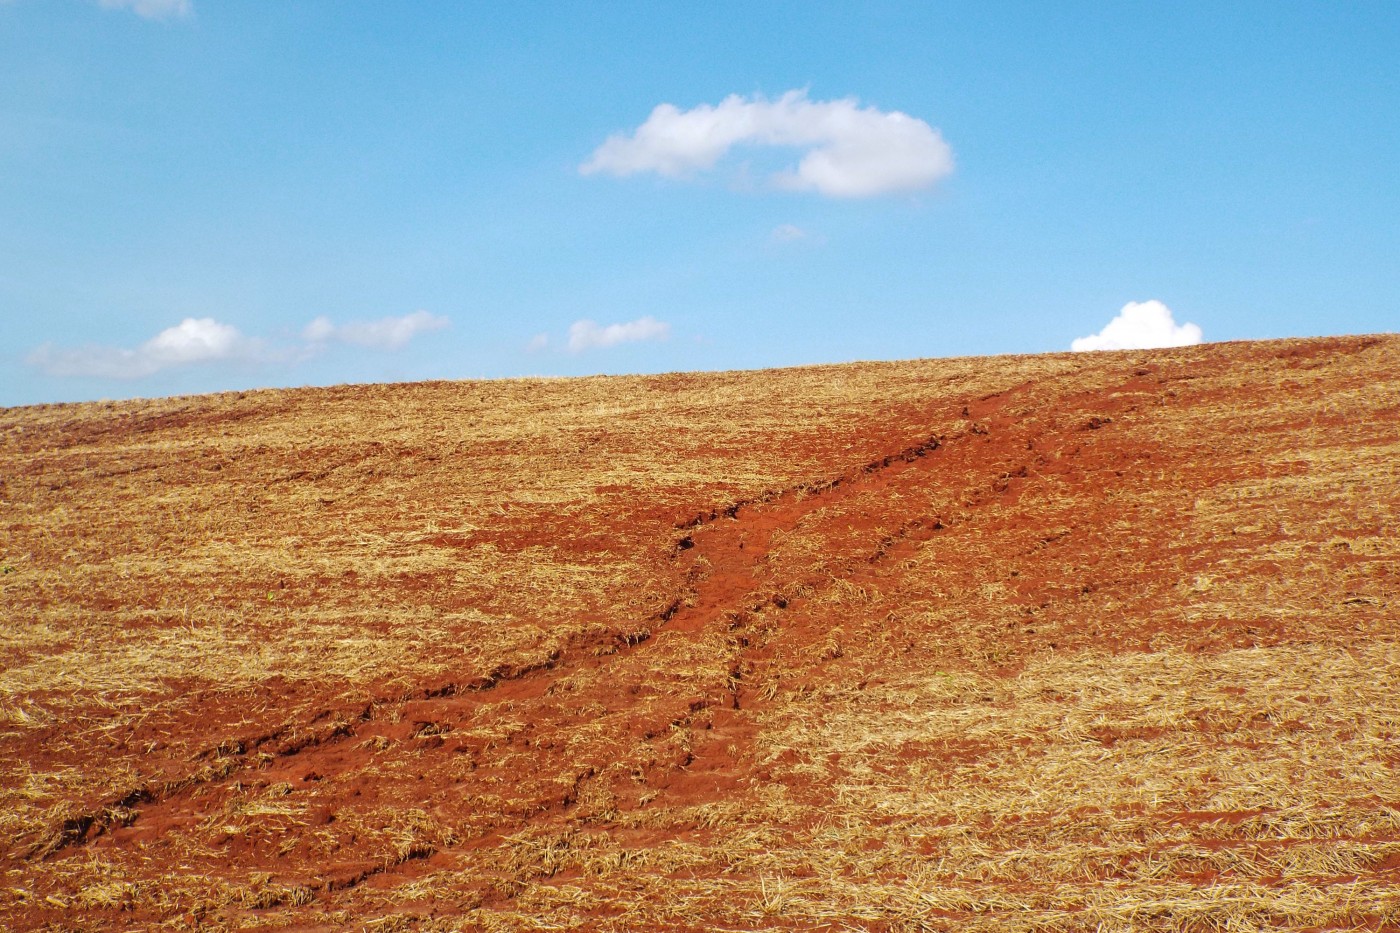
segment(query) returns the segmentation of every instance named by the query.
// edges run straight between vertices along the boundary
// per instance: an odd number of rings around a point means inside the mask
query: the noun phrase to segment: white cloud
[[[782,224],[772,230],[769,237],[772,242],[779,243],[791,242],[803,239],[808,236],[807,232],[798,226],[791,224]]]
[[[927,188],[953,171],[953,153],[938,131],[924,121],[896,111],[885,112],[872,107],[860,107],[854,98],[812,102],[803,91],[793,90],[775,101],[731,95],[716,106],[703,104],[685,112],[666,102],[656,107],[646,121],[630,134],[611,135],[579,169],[585,175],[601,172],[622,176],[651,171],[667,177],[683,177],[713,168],[733,147],[740,145],[788,147],[806,151],[796,166],[773,175],[772,182],[779,187],[838,197],[862,197]]]
[[[198,363],[234,359],[256,359],[264,353],[261,342],[247,338],[234,327],[209,318],[186,318],[177,325],[164,330],[135,349],[94,345],[70,349],[56,348],[47,343],[28,355],[27,362],[51,375],[112,378],[140,378],[166,369]]]
[[[193,12],[193,0],[98,0],[100,7],[107,9],[129,10],[144,18],[151,19],[161,19],[190,16]]]
[[[1121,310],[1099,333],[1076,339],[1071,344],[1071,351],[1145,349],[1194,345],[1202,342],[1204,332],[1194,323],[1176,324],[1171,310],[1160,301],[1150,300],[1143,302],[1128,302]]]
[[[336,334],[336,329],[328,317],[323,315],[315,318],[304,327],[302,333],[303,340],[313,343],[321,343],[330,339]]]
[[[533,336],[527,343],[525,348],[527,352],[533,353],[543,351],[549,346],[550,340],[550,335],[544,331]]]
[[[218,322],[212,318],[185,318],[180,324],[162,331],[143,346],[143,351],[163,364],[180,364],[228,357],[235,354],[246,341],[235,327]]]
[[[667,339],[671,326],[648,315],[634,321],[603,326],[591,320],[580,320],[572,324],[569,330],[568,349],[575,354],[592,348],[604,348],[627,342]]]
[[[396,317],[386,317],[375,321],[358,322],[336,325],[327,317],[319,316],[306,325],[302,333],[304,339],[313,344],[321,344],[333,340],[360,346],[391,350],[399,349],[420,333],[438,330],[448,327],[450,322],[445,316],[436,316],[422,309],[410,314]]]
[[[273,346],[261,339],[244,336],[237,328],[210,318],[187,318],[133,349],[99,345],[63,349],[47,343],[30,352],[25,362],[52,376],[135,379],[168,369],[195,364],[234,360],[257,363],[290,363],[305,359],[332,341],[385,350],[399,349],[420,333],[448,327],[449,319],[420,310],[404,316],[338,325],[321,315],[303,327],[300,344]]]

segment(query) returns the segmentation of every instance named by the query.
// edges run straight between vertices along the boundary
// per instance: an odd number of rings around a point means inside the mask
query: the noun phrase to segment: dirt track
[[[1172,351],[870,364],[755,373],[331,388],[0,411],[0,606],[0,816],[8,842],[0,917],[8,927],[491,929],[1059,929],[1400,926],[1400,646],[1400,338],[1390,336],[1203,346]]]

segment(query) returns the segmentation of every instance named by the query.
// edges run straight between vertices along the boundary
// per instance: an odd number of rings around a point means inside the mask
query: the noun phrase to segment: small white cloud
[[[229,357],[236,354],[246,340],[234,326],[220,323],[212,318],[185,318],[180,324],[162,331],[144,345],[142,349],[153,359],[165,364],[172,365]]]
[[[1204,332],[1194,323],[1176,324],[1171,310],[1160,301],[1150,300],[1143,302],[1128,302],[1121,310],[1099,333],[1076,339],[1070,344],[1073,352],[1105,350],[1147,349],[1194,345],[1202,342]]]
[[[96,345],[67,349],[45,344],[28,355],[27,362],[51,375],[126,379],[147,376],[163,370],[198,363],[234,359],[259,359],[265,352],[260,342],[245,337],[234,327],[209,318],[186,318],[177,325],[164,330],[135,349]]]
[[[144,18],[151,19],[163,19],[185,17],[193,14],[193,0],[98,0],[99,5],[105,9],[129,10]]]
[[[528,342],[525,347],[526,351],[532,353],[544,351],[549,346],[550,338],[548,333],[542,332],[533,336]]]
[[[162,331],[135,349],[97,345],[66,349],[47,343],[30,352],[25,362],[50,375],[126,379],[140,378],[168,369],[200,363],[234,360],[256,363],[292,363],[309,358],[331,341],[384,350],[398,350],[420,333],[449,327],[449,319],[420,310],[403,316],[337,325],[324,315],[311,320],[301,331],[301,342],[274,346],[261,339],[244,336],[237,328],[210,318],[188,318]]]
[[[395,350],[404,346],[418,334],[442,329],[449,326],[449,318],[419,310],[407,315],[383,318],[375,321],[358,322],[336,325],[328,317],[320,316],[308,323],[301,333],[304,339],[314,345],[334,341],[378,349]]]
[[[734,146],[745,145],[795,148],[805,152],[795,167],[779,172],[770,179],[777,187],[839,197],[863,197],[927,188],[953,172],[952,151],[939,132],[924,121],[899,112],[859,106],[856,100],[811,101],[804,91],[793,90],[773,102],[761,96],[750,99],[732,94],[715,107],[705,103],[685,112],[666,102],[656,107],[646,121],[630,134],[611,135],[579,169],[585,175],[601,172],[621,176],[650,171],[667,177],[684,177],[713,168]]]
[[[807,232],[798,226],[791,224],[783,224],[774,228],[771,232],[769,238],[773,243],[787,243],[803,239],[808,236]]]
[[[322,315],[317,317],[307,324],[303,330],[302,336],[307,342],[318,343],[329,340],[335,333],[335,327],[327,316]]]
[[[671,326],[648,315],[634,321],[603,326],[591,320],[580,320],[572,324],[569,329],[568,348],[570,352],[577,353],[593,348],[604,348],[627,342],[667,339]]]

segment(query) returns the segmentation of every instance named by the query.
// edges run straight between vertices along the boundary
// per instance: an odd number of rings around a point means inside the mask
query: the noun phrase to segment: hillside
[[[546,929],[1117,930],[1400,927],[1400,335],[1210,345],[1160,351],[856,364],[761,372],[360,386],[0,410],[0,926],[12,929]]]

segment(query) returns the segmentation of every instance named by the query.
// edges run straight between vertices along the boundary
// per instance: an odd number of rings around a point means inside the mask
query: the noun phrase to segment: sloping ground
[[[0,925],[15,929],[829,929],[836,930],[1398,928],[1400,897],[1400,336],[1203,346],[1171,351],[927,361],[704,375],[352,387],[0,410]]]

